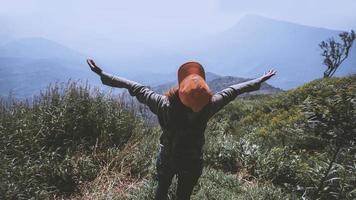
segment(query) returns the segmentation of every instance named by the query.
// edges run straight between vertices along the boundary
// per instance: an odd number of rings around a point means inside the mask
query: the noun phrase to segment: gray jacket
[[[194,112],[189,108],[183,105],[180,101],[176,102],[172,102],[165,96],[157,93],[148,88],[148,87],[130,80],[103,72],[101,76],[102,83],[109,86],[128,89],[131,96],[135,96],[138,100],[140,102],[148,106],[151,111],[157,116],[162,132],[160,139],[161,149],[161,153],[176,158],[182,158],[201,159],[202,155],[202,148],[205,142],[204,133],[209,119],[231,101],[235,99],[239,95],[243,93],[258,90],[262,82],[261,78],[256,79],[238,84],[232,85],[219,92],[215,93],[208,104],[199,112]]]

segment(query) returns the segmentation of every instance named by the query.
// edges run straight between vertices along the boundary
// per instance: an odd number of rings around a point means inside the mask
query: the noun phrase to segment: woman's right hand
[[[102,69],[96,65],[96,64],[92,59],[88,59],[86,60],[88,64],[92,71],[99,75],[99,77],[102,73]]]

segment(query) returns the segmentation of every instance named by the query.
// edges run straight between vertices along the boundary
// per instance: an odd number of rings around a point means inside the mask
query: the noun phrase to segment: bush
[[[229,123],[234,125],[232,135],[237,135],[239,139],[239,161],[252,175],[262,180],[271,181],[275,184],[282,187],[288,191],[299,191],[299,195],[313,199],[337,199],[341,197],[352,199],[356,193],[349,186],[355,183],[353,179],[346,178],[345,175],[355,177],[351,169],[356,159],[353,152],[355,142],[356,100],[356,75],[348,77],[317,80],[298,88],[284,93],[258,99],[249,99],[234,102],[233,109],[229,108],[230,112],[241,112],[237,114],[231,113],[227,116],[239,115],[238,120]]]
[[[231,134],[231,130],[229,128],[229,124],[225,121],[219,122],[214,118],[209,124],[208,129],[205,134],[206,142],[204,148],[204,160],[205,164],[217,169],[221,169],[225,171],[233,172],[237,171],[239,166],[238,161],[239,148],[238,147],[239,144],[237,139]]]
[[[81,85],[74,82],[70,82],[65,85],[56,84],[51,86],[39,96],[34,98],[33,102],[20,101],[4,102],[0,105],[0,153],[1,157],[0,174],[0,199],[28,199],[32,197],[43,199],[55,194],[69,194],[78,191],[78,185],[84,182],[93,180],[98,174],[102,166],[111,161],[126,144],[133,134],[147,135],[151,132],[140,118],[136,118],[134,111],[126,105],[121,100],[111,96],[107,96],[97,91],[91,90],[88,85]]]

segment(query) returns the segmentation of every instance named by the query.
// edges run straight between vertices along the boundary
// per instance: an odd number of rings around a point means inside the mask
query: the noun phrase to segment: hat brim
[[[190,75],[195,74],[199,75],[200,76],[205,80],[205,73],[204,69],[200,63],[196,62],[189,62],[185,63],[179,68],[178,73],[178,84],[180,84],[184,79]]]

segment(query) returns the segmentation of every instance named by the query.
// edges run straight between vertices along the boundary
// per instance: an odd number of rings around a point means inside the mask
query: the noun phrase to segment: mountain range
[[[24,38],[7,43],[0,47],[0,95],[3,96],[11,95],[17,97],[24,97],[31,96],[47,86],[51,83],[67,81],[69,79],[77,80],[81,79],[85,80],[86,77],[90,77],[91,73],[87,69],[83,61],[85,61],[85,56],[78,52],[70,49],[53,41],[42,38]]]
[[[129,61],[124,58],[111,58],[122,61],[115,63],[103,60],[104,66],[120,66],[116,68],[108,67],[110,73],[122,75],[150,86],[161,91],[166,87],[173,85],[176,78],[176,69],[185,61],[193,59],[199,61],[214,78],[208,81],[212,89],[217,90],[224,86],[257,77],[272,67],[278,71],[277,76],[268,82],[275,87],[287,90],[321,77],[325,68],[322,64],[321,49],[317,46],[321,41],[332,37],[336,38],[341,31],[314,27],[276,20],[254,15],[247,15],[231,28],[213,36],[206,37],[185,45],[180,49],[174,52],[155,52],[155,55],[143,57],[139,59]],[[87,81],[95,86],[103,88],[97,76],[91,72],[85,62],[88,56],[80,50],[70,48],[55,41],[40,37],[33,37],[29,38],[20,38],[0,43],[0,96],[6,96],[10,94],[20,97],[32,96],[52,82],[64,82],[70,79]],[[349,57],[341,66],[335,75],[340,76],[356,73],[356,51],[354,46],[351,50]]]
[[[253,15],[248,15],[230,29],[210,40],[211,42],[210,46],[213,51],[207,51],[204,57],[208,58],[216,65],[225,66],[213,71],[222,74],[225,72],[232,75],[238,75],[244,77],[255,76],[262,73],[271,66],[278,70],[278,76],[269,83],[285,89],[293,88],[302,84],[321,77],[325,67],[322,63],[321,51],[318,45],[321,41],[333,37],[337,39],[338,35],[341,31],[313,27],[275,20]],[[336,75],[344,75],[356,72],[356,49],[354,44],[349,57],[338,71]]]

